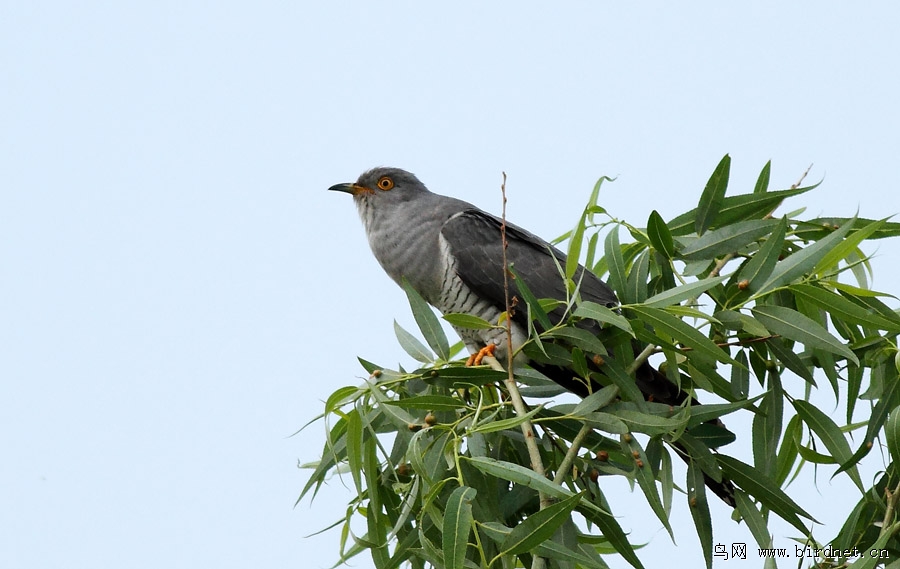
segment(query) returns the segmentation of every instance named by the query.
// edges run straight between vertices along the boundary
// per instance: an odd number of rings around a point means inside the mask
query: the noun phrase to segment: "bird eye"
[[[394,187],[394,181],[389,177],[385,176],[380,178],[377,183],[377,187],[382,190],[387,191]]]

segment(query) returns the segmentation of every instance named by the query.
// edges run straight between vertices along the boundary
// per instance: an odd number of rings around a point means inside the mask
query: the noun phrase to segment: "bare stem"
[[[507,256],[506,215],[506,173],[504,172],[501,186],[502,200],[501,232],[502,248],[503,275],[506,316],[507,364],[506,371],[508,375],[505,382],[513,407],[518,415],[523,416],[528,413],[514,377],[513,360],[514,356],[512,346],[511,332],[512,308],[509,290],[509,272]],[[545,470],[534,433],[532,422],[527,420],[521,425],[532,468],[539,476],[545,476]],[[539,492],[540,505],[542,509],[550,504],[549,496]]]
[[[566,474],[571,468],[575,458],[580,450],[582,443],[586,437],[593,429],[585,423],[573,439],[570,447],[560,465],[554,478],[553,482],[560,485],[564,482]]]
[[[887,531],[893,524],[895,511],[900,500],[900,481],[892,492],[889,488],[885,488],[886,499],[886,509],[881,529],[882,534]]]
[[[626,371],[629,375],[635,372],[656,350],[657,346],[651,344],[646,346],[643,350],[635,359],[629,366]]]

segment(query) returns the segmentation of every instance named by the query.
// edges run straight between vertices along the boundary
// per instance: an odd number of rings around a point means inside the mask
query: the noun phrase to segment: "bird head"
[[[344,183],[331,186],[328,190],[339,191],[351,194],[358,205],[369,204],[373,205],[378,204],[380,209],[384,209],[389,204],[396,204],[414,199],[420,195],[430,193],[414,174],[398,168],[379,167],[363,172],[355,183]]]

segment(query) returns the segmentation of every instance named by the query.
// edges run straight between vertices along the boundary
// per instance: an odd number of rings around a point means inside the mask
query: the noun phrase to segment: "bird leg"
[[[481,365],[485,357],[493,357],[495,351],[497,346],[493,343],[490,343],[482,348],[476,353],[470,355],[465,364],[468,367]]]

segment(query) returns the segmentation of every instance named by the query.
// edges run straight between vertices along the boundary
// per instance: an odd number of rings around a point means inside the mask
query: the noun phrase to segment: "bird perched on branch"
[[[336,184],[328,189],[351,194],[357,206],[371,248],[377,260],[390,277],[399,284],[405,280],[430,304],[445,314],[456,313],[469,314],[495,324],[507,306],[501,233],[503,220],[461,200],[432,193],[412,173],[396,168],[376,168],[363,173],[355,183]],[[565,301],[568,296],[566,282],[559,270],[566,265],[566,256],[544,240],[517,226],[506,223],[507,263],[513,266],[536,298],[547,298]],[[645,361],[635,371],[635,382],[647,400],[678,406],[691,397]],[[499,361],[507,361],[506,330],[501,328],[475,329],[455,327],[470,353],[481,356],[493,352]],[[579,266],[574,276],[581,299],[610,307],[619,305],[613,290],[593,273]],[[586,381],[564,366],[531,361],[532,366],[566,389],[583,397],[602,386],[590,378]],[[517,365],[528,360],[519,350],[528,339],[529,324],[526,310],[512,311],[510,334]],[[729,481],[718,482],[707,478],[707,485],[729,505],[734,505],[733,488]],[[566,306],[558,306],[547,313],[553,325],[566,316]],[[509,297],[521,294],[516,279],[508,281]],[[587,330],[599,333],[600,324],[590,321],[582,324]]]

